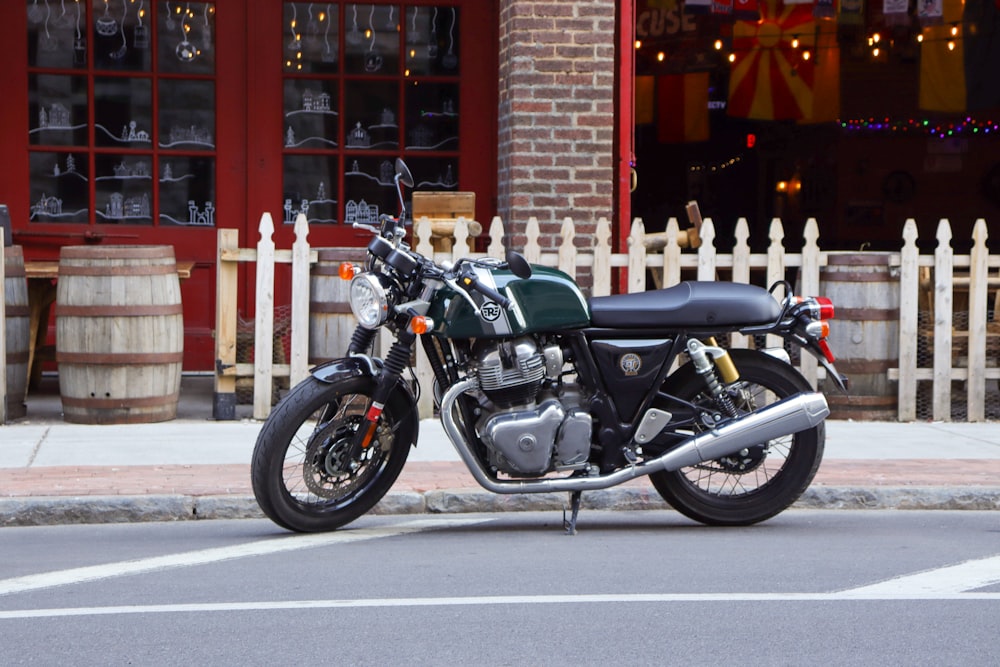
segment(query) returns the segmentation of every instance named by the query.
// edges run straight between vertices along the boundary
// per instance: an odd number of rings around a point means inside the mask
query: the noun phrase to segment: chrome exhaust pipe
[[[716,429],[693,436],[659,457],[598,477],[575,477],[533,480],[499,481],[491,477],[471,450],[454,416],[455,403],[461,394],[476,387],[476,380],[470,379],[455,384],[444,394],[440,413],[443,426],[454,447],[478,483],[491,492],[503,494],[588,491],[608,488],[639,477],[663,470],[671,471],[735,454],[748,447],[815,427],[830,413],[825,397],[819,392],[803,393],[781,400],[758,411],[731,421]]]

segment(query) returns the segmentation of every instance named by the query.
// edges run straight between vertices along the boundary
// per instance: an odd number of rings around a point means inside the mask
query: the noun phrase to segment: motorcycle
[[[790,506],[807,488],[819,468],[824,448],[827,402],[791,364],[787,348],[799,347],[815,356],[842,391],[847,390],[826,340],[834,308],[829,299],[793,297],[786,282],[768,289],[744,284],[692,281],[653,291],[586,298],[570,276],[552,268],[530,265],[521,255],[509,251],[505,261],[473,257],[440,264],[415,252],[406,242],[404,187],[414,187],[407,165],[397,159],[395,181],[401,212],[398,218],[383,214],[367,248],[366,266],[341,265],[341,278],[350,279],[350,305],[358,323],[345,356],[315,368],[279,402],[261,429],[252,458],[252,486],[261,511],[281,527],[302,532],[335,530],[365,514],[391,489],[418,438],[418,383],[403,376],[418,338],[434,371],[433,396],[444,430],[470,472],[485,489],[498,494],[568,492],[571,511],[565,530],[575,534],[582,492],[608,488],[645,475],[668,504],[693,520],[711,525],[745,526],[769,519]],[[733,332],[758,337],[777,334],[787,346],[758,349],[725,349],[716,340]],[[379,329],[395,337],[384,359],[370,353]],[[787,296],[780,301],[772,293],[781,284]]]

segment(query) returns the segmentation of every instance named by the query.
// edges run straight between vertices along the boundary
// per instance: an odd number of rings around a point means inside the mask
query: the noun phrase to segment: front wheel
[[[376,383],[372,377],[354,377],[327,383],[311,377],[296,386],[275,409],[262,428],[254,450],[251,471],[253,491],[263,513],[283,528],[303,532],[333,531],[366,513],[386,494],[399,475],[416,436],[415,409],[400,392],[394,392],[384,408],[372,443],[356,457],[350,455],[356,432],[362,426]]]
[[[825,425],[821,423],[813,428],[774,440],[754,444],[735,455],[670,472],[666,471],[651,474],[650,479],[657,492],[674,508],[691,519],[710,525],[750,525],[770,518],[787,508],[805,491],[815,475],[821,462],[825,439]],[[777,401],[799,393],[813,391],[806,380],[791,366],[762,352],[736,349],[729,352],[740,375],[739,381],[725,387],[739,414],[748,414]],[[717,405],[706,389],[704,381],[689,364],[670,377],[663,391],[702,408],[709,413],[718,411]],[[677,435],[692,436],[706,427],[690,427]]]

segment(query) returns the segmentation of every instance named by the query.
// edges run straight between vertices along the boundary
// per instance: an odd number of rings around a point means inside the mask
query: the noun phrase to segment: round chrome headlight
[[[376,276],[370,273],[361,273],[353,278],[350,287],[350,304],[353,313],[363,327],[370,329],[376,328],[385,323],[388,315],[388,302],[387,293]]]

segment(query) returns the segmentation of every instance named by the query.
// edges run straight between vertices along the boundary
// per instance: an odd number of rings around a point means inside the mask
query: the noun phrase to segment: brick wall
[[[519,233],[530,216],[537,216],[543,233],[542,247],[554,247],[561,222],[567,216],[584,224],[577,228],[577,235],[590,235],[599,216],[612,219],[614,172],[615,3],[604,0],[565,1],[553,0],[501,0],[499,40],[499,143],[498,214]]]

